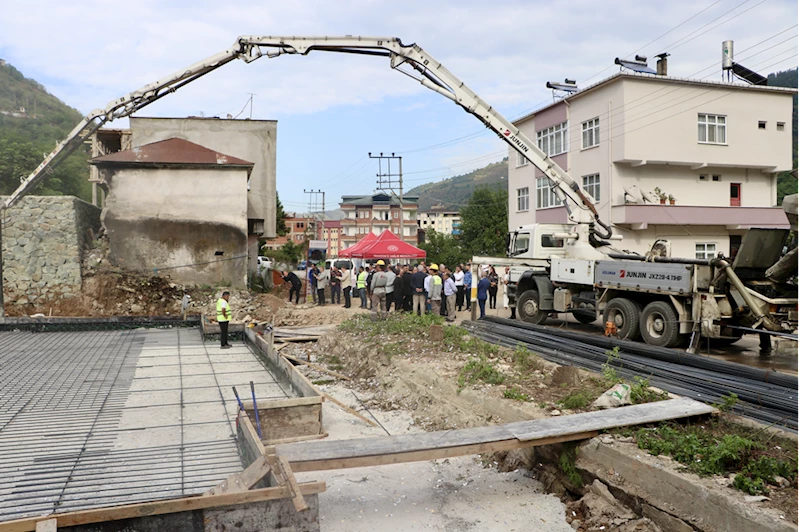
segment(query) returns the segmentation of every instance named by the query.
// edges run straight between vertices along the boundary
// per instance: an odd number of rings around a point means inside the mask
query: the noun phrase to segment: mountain
[[[0,59],[0,194],[8,194],[18,187],[20,177],[25,177],[40,164],[45,154],[51,152],[58,141],[62,141],[82,118],[81,113],[65,104],[51,94],[37,81],[27,78],[16,68]],[[79,148],[58,166],[50,176],[35,190],[34,194],[57,195],[67,194],[89,199],[91,188],[88,182],[88,155],[84,149]]]
[[[494,190],[507,189],[507,178],[508,174],[507,157],[501,161],[490,164],[484,167],[465,174],[446,179],[442,181],[420,185],[406,192],[406,196],[419,196],[419,211],[429,210],[433,205],[443,204],[444,208],[458,211],[463,206],[467,204],[469,199],[476,188],[486,186]]]

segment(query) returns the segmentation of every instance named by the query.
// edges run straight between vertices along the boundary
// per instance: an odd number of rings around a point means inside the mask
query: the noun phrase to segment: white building
[[[621,72],[516,121],[516,125],[593,196],[602,220],[613,224],[615,232],[624,236],[618,247],[644,253],[657,238],[669,239],[673,256],[700,258],[736,248],[747,227],[788,227],[787,219],[776,203],[778,172],[792,169],[792,89],[682,79],[653,75]],[[509,229],[532,223],[566,223],[566,208],[559,204],[544,175],[510,148],[509,163]],[[675,199],[675,205],[641,201],[641,192],[652,194],[656,188]]]
[[[428,210],[418,212],[417,217],[418,228],[425,232],[432,229],[439,233],[451,235],[458,235],[461,233],[460,224],[461,220],[459,211],[448,210],[441,204],[433,206]]]

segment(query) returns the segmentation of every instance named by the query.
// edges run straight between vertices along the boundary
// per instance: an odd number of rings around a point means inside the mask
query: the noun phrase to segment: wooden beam
[[[334,398],[329,395],[319,391],[319,392],[325,399],[329,400],[351,414],[357,417],[368,424],[372,426],[377,427],[378,425],[373,421],[367,418],[348,406]]]
[[[317,404],[321,404],[324,399],[320,396],[312,396],[310,397],[291,398],[287,399],[269,400],[258,401],[259,410],[264,410],[282,408],[286,408],[298,406],[305,406]],[[252,400],[245,400],[242,401],[245,410],[252,411],[254,407]]]
[[[240,428],[241,427],[247,446],[258,456],[266,455],[264,446],[249,418],[244,412],[239,411],[238,420]]]
[[[289,463],[284,457],[277,457],[277,462],[282,475],[293,495],[292,501],[296,511],[299,512],[309,509],[306,503]]]
[[[235,473],[210,490],[203,494],[207,496],[225,493],[233,493],[247,491],[260,481],[265,476],[268,474],[271,468],[264,456],[260,456],[241,473]]]
[[[265,447],[269,446],[273,446],[279,444],[292,443],[326,438],[330,435],[326,432],[323,433],[311,435],[292,437],[278,439],[272,440],[263,440]]]
[[[347,376],[328,369],[316,364],[300,359],[294,357],[286,354],[280,355],[287,359],[310,367],[316,370],[336,377],[343,380],[350,381],[351,379]]]
[[[313,336],[307,335],[309,336],[295,336],[275,337],[274,340],[276,342],[299,342],[318,341],[322,336]]]
[[[713,407],[689,399],[681,398],[670,400],[599,411],[494,426],[334,441],[323,441],[277,445],[274,450],[278,455],[287,458],[296,472],[380,465],[501,451],[589,438],[606,429],[714,413]]]
[[[229,493],[217,495],[190,497],[87,510],[17,520],[0,523],[0,532],[35,532],[39,522],[56,519],[58,527],[66,527],[134,518],[198,510],[215,507],[237,505],[292,497],[290,487],[282,486],[236,493]],[[325,482],[308,482],[298,484],[299,492],[303,495],[317,494],[325,491],[326,487]]]

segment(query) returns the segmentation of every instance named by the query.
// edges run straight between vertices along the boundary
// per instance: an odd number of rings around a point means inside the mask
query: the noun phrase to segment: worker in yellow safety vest
[[[221,349],[227,349],[232,346],[228,343],[228,329],[231,313],[229,303],[230,294],[228,291],[224,291],[221,296],[216,302],[217,321],[220,327],[220,331]]]
[[[364,268],[365,267],[360,267],[356,282],[356,288],[358,291],[361,301],[360,308],[367,308],[367,304],[366,283],[368,275]]]

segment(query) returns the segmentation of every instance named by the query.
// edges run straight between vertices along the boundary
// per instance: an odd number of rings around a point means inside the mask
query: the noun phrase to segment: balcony
[[[612,220],[614,225],[627,226],[633,230],[645,230],[650,225],[724,226],[728,230],[746,229],[752,227],[789,229],[789,223],[784,211],[778,207],[722,207],[663,205],[655,204],[653,205],[618,205],[612,207]]]

